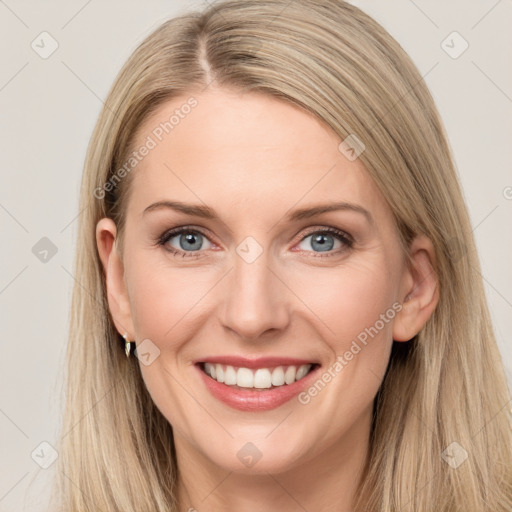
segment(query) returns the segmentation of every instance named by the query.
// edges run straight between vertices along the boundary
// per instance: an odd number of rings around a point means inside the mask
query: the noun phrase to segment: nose
[[[236,333],[240,338],[249,341],[254,341],[271,333],[275,334],[287,327],[290,316],[289,306],[290,292],[277,272],[270,267],[271,262],[268,253],[264,251],[255,261],[249,262],[237,254],[235,255],[233,268],[226,278],[224,307],[221,316],[221,320],[225,328]]]

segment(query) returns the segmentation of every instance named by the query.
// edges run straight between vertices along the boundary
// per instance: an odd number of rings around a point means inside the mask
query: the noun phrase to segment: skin
[[[180,474],[179,490],[180,510],[266,511],[281,510],[350,511],[358,478],[368,450],[372,404],[387,367],[393,339],[404,342],[412,338],[430,317],[438,301],[433,247],[425,236],[416,237],[410,248],[413,266],[407,266],[389,206],[358,158],[350,162],[338,148],[341,139],[317,118],[290,104],[266,95],[210,88],[194,96],[199,104],[136,167],[127,208],[124,254],[120,257],[113,220],[105,218],[97,224],[97,245],[106,274],[109,305],[117,330],[138,344],[148,338],[161,352],[149,366],[139,363],[145,383],[156,405],[173,426]],[[242,412],[229,407],[208,393],[192,363],[204,356],[224,355],[297,357],[320,362],[325,370],[347,351],[357,335],[372,325],[397,302],[403,307],[315,398],[304,405],[294,399],[275,409],[262,412]],[[192,243],[200,257],[177,257],[155,242],[166,230],[187,225],[205,234]],[[374,222],[352,210],[327,212],[293,222],[285,220],[289,210],[341,200],[367,209]],[[218,213],[219,220],[206,219],[163,208],[143,214],[145,207],[164,199],[210,206]],[[150,132],[188,99],[184,96],[163,104],[139,129],[135,147],[141,146]],[[326,234],[329,247],[321,251],[311,235],[331,226],[349,234],[355,240],[351,248],[333,234]],[[238,255],[235,248],[251,235],[264,252],[250,264]],[[236,454],[249,441],[261,451],[261,459],[250,468],[243,465]],[[184,236],[177,235],[167,242],[167,247],[188,247]]]

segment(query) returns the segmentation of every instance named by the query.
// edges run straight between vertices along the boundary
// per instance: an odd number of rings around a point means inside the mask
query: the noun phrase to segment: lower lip
[[[195,366],[199,372],[207,388],[213,396],[220,400],[229,406],[242,411],[262,411],[274,409],[289,401],[310,385],[315,378],[320,366],[316,367],[300,380],[288,385],[285,384],[276,388],[256,390],[252,388],[242,389],[232,387],[218,382],[209,376],[202,370],[200,365],[196,364]]]

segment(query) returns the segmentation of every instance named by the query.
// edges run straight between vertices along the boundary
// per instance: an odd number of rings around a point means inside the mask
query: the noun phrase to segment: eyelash
[[[207,238],[208,238],[206,234],[199,230],[188,226],[183,226],[164,232],[158,239],[156,244],[164,247],[165,250],[176,256],[189,257],[194,258],[201,257],[201,251],[183,251],[170,247],[166,247],[166,243],[171,239],[178,235],[185,233],[199,234]],[[342,252],[351,249],[354,244],[352,237],[347,233],[338,229],[330,227],[322,227],[324,228],[311,230],[301,239],[299,243],[309,236],[316,234],[323,234],[327,233],[335,235],[346,247],[330,253],[323,255],[318,254],[312,257],[328,257],[338,255]],[[314,251],[306,251],[310,253]]]

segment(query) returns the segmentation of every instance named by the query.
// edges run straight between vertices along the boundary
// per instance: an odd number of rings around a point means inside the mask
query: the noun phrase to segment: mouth
[[[225,364],[209,362],[198,362],[197,367],[212,380],[234,389],[252,391],[261,391],[277,389],[289,386],[301,380],[321,366],[317,363],[277,365],[273,366],[250,368]]]
[[[262,412],[271,410],[281,406],[295,398],[318,379],[321,365],[318,361],[278,356],[271,356],[252,358],[233,355],[218,355],[194,361],[194,366],[205,389],[212,397],[230,407],[246,412]]]

